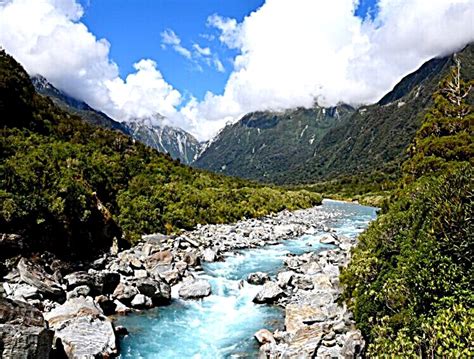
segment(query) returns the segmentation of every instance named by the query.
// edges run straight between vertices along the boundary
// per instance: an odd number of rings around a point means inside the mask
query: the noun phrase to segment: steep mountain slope
[[[134,121],[121,123],[112,119],[105,114],[92,108],[86,103],[72,97],[55,87],[43,77],[39,75],[35,75],[31,79],[36,91],[41,94],[48,97],[58,106],[62,109],[72,114],[80,117],[92,124],[110,129],[117,130],[163,153],[169,153],[173,159],[178,159],[184,163],[188,164],[193,161],[200,147],[199,143],[192,135],[181,129],[168,126],[157,126],[151,124],[157,119],[149,118],[137,119]]]
[[[316,106],[310,109],[300,108],[279,113],[275,112],[258,112],[247,114],[238,122],[223,129],[208,147],[204,150],[195,163],[196,166],[214,171],[247,178],[270,181],[278,177],[280,171],[289,169],[293,164],[304,162],[313,154],[312,150],[315,144],[319,142],[329,130],[338,124],[344,122],[355,110],[349,106],[343,105],[327,109]]]
[[[48,97],[58,106],[62,109],[70,113],[78,116],[90,123],[94,125],[100,126],[105,128],[117,130],[125,134],[129,134],[128,128],[122,124],[112,119],[105,114],[92,108],[86,103],[70,96],[52,85],[47,79],[40,75],[36,75],[31,77],[32,84],[34,85],[36,91],[40,94]]]
[[[196,162],[196,166],[227,174],[282,184],[309,183],[332,178],[343,175],[365,174],[388,167],[397,167],[405,157],[405,149],[413,138],[428,107],[432,105],[432,95],[441,79],[446,76],[453,61],[453,55],[444,58],[430,60],[419,69],[401,80],[394,88],[376,104],[362,107],[353,113],[349,111],[332,121],[328,118],[317,124],[317,135],[311,143],[308,139],[300,143],[298,139],[306,125],[299,116],[290,115],[299,111],[309,111],[310,115],[317,118],[318,109],[286,111],[287,116],[270,112],[250,114],[245,116],[237,123],[224,129],[219,136],[203,153]],[[470,45],[457,54],[462,63],[463,78],[472,77],[474,65],[474,45]],[[257,134],[246,125],[249,118],[258,118],[260,123],[267,124],[259,127]],[[278,126],[267,125],[277,122]],[[278,139],[289,139],[285,142]]]
[[[198,154],[201,147],[200,143],[189,133],[181,129],[165,125],[153,125],[154,119],[152,118],[140,118],[123,124],[127,129],[133,138],[163,153],[169,153],[172,158],[179,159],[186,164],[190,164]]]
[[[46,250],[64,256],[90,256],[109,247],[114,239],[133,241],[145,233],[172,232],[182,228],[191,228],[200,223],[219,223],[260,216],[286,208],[293,209],[315,205],[321,201],[320,196],[307,192],[286,191],[282,189],[265,187],[243,180],[221,176],[185,166],[165,155],[118,132],[93,125],[59,108],[49,98],[37,94],[26,71],[10,56],[0,50],[0,233],[18,234],[23,238],[24,250],[42,252]]]

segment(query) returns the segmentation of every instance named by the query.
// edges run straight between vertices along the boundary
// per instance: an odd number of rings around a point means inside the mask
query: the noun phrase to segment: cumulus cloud
[[[445,55],[474,40],[474,0],[378,0],[376,16],[362,19],[354,15],[358,0],[268,0],[241,22],[215,14],[208,17],[209,34],[198,35],[206,41],[218,41],[237,54],[232,60],[233,67],[223,91],[219,94],[208,92],[200,102],[193,97],[183,105],[184,99],[163,77],[154,61],[145,59],[135,63],[135,72],[123,79],[119,78],[117,65],[109,58],[110,44],[104,39],[97,39],[80,20],[84,11],[76,0],[0,0],[0,45],[13,55],[32,73],[40,73],[61,89],[120,120],[160,113],[167,117],[168,123],[182,127],[203,139],[209,138],[229,121],[234,121],[247,112],[256,110],[273,109],[278,110],[298,106],[312,106],[316,101],[322,105],[334,105],[340,102],[358,104],[375,102],[389,90],[405,75],[432,57]],[[161,35],[163,46],[172,48],[197,66],[206,65],[224,73],[224,67],[217,53],[210,48],[196,43],[186,48],[174,30],[166,29]]]
[[[208,18],[208,25],[219,30],[219,40],[231,49],[237,49],[239,53],[234,60],[234,68],[222,95],[208,95],[201,104],[188,104],[195,113],[200,113],[208,120],[222,121],[224,116],[236,118],[249,111],[268,109],[283,109],[298,106],[312,106],[316,101],[322,105],[334,105],[341,102],[356,104],[375,102],[409,72],[414,70],[430,58],[447,54],[474,40],[474,0],[431,0],[379,0],[378,5],[378,14],[374,20],[357,18],[354,14],[358,1],[354,0],[324,1],[302,0],[287,1],[281,0],[267,0],[261,8],[247,17],[240,24],[236,20],[213,15]]]
[[[117,65],[109,59],[110,44],[104,39],[98,39],[79,21],[83,14],[83,8],[74,0],[13,0],[0,3],[0,45],[23,65],[30,74],[40,74],[44,76],[56,86],[74,97],[84,100],[93,107],[103,111],[119,121],[131,119],[138,116],[147,116],[157,113],[180,119],[175,108],[181,101],[181,94],[165,81],[157,68],[156,63],[150,60],[142,60],[134,65],[136,72],[128,76],[125,81],[120,78]]]

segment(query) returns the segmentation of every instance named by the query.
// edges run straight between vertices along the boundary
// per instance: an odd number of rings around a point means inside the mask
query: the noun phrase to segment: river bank
[[[201,226],[194,231],[171,237],[160,235],[145,236],[138,245],[128,250],[104,256],[78,270],[67,268],[53,258],[46,258],[20,259],[11,264],[2,286],[10,307],[18,307],[18,301],[30,303],[29,312],[42,313],[46,322],[37,324],[43,331],[36,330],[29,339],[38,343],[37,350],[46,350],[48,340],[54,336],[55,350],[64,350],[68,356],[80,355],[116,355],[118,351],[118,336],[127,332],[123,329],[114,325],[112,316],[169,304],[177,299],[189,301],[212,295],[210,280],[202,275],[202,266],[222,259],[242,249],[261,248],[271,244],[275,245],[282,240],[331,231],[327,225],[335,215],[321,210],[319,206],[310,209],[293,212],[286,211],[259,219],[244,220],[230,225],[213,225]],[[288,335],[280,338],[277,332],[275,342],[261,350],[269,354],[282,352],[292,333],[287,330]],[[291,295],[293,283],[303,283],[306,279],[299,279],[298,273],[281,290],[286,293],[280,304],[288,306],[297,296]],[[2,334],[6,341],[16,332],[29,328],[30,323],[24,322],[10,328],[10,333]],[[333,257],[328,262],[337,263]]]

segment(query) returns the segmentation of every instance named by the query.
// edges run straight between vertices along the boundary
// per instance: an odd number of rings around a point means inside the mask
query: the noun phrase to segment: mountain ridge
[[[291,184],[312,183],[333,178],[338,176],[369,173],[375,170],[382,170],[399,166],[405,157],[405,151],[420,125],[427,108],[432,104],[432,95],[440,81],[449,70],[456,55],[463,64],[462,70],[465,77],[469,77],[474,72],[473,57],[474,45],[470,44],[455,55],[429,60],[413,72],[404,77],[384,96],[375,104],[362,106],[355,110],[348,116],[344,116],[338,121],[325,122],[325,129],[320,129],[312,142],[306,146],[299,145],[297,136],[302,130],[299,124],[301,116],[285,116],[277,112],[256,112],[245,115],[236,123],[223,129],[220,134],[195,162],[195,166],[217,172],[265,182],[280,184]],[[260,128],[259,136],[251,135],[252,130],[242,131],[246,119],[259,116],[261,122],[269,124],[275,117],[281,120],[289,120],[285,127],[287,132],[269,135],[273,128]],[[266,143],[276,141],[271,154],[268,147],[261,149],[261,139],[267,135]],[[319,106],[304,110],[311,117],[318,117]],[[298,114],[298,108],[283,112]],[[274,140],[286,136],[288,141]],[[254,152],[249,155],[249,148]]]
[[[37,92],[49,98],[58,106],[64,110],[80,117],[91,124],[118,131],[130,136],[136,140],[154,148],[163,153],[169,153],[173,159],[177,159],[186,164],[191,163],[196,155],[200,148],[199,142],[190,134],[182,129],[160,124],[152,124],[161,121],[159,114],[151,117],[138,118],[131,121],[121,122],[115,121],[104,113],[93,108],[86,103],[73,97],[58,89],[45,78],[40,75],[35,75],[30,77]]]

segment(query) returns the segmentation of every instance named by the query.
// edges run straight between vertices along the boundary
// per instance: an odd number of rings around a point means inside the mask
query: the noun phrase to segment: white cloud
[[[128,120],[134,117],[159,113],[173,118],[182,119],[175,109],[181,100],[181,94],[165,81],[156,67],[156,63],[150,60],[142,60],[134,65],[136,72],[128,76],[125,81],[120,78],[117,65],[109,59],[110,44],[104,39],[99,40],[79,21],[84,11],[74,0],[14,0],[0,3],[0,45],[23,65],[31,75],[38,73],[44,76],[56,86],[73,96],[85,101],[95,108],[103,111],[119,121]],[[180,120],[182,126],[187,125]]]
[[[162,41],[162,46],[166,49],[166,45],[170,45],[175,51],[184,57],[188,59],[192,59],[192,52],[187,49],[181,45],[181,40],[172,29],[167,29],[161,33]]]
[[[236,49],[240,48],[242,44],[241,31],[241,24],[238,24],[235,19],[225,18],[220,16],[216,14],[212,14],[214,15],[209,16],[207,21],[207,25],[219,29],[221,33],[219,37],[219,40],[224,43],[230,48]]]
[[[218,57],[217,56],[213,58],[213,63],[217,71],[223,73],[225,72],[225,68],[224,66]]]
[[[221,122],[230,116],[235,119],[250,111],[268,109],[281,109],[299,106],[312,106],[315,100],[324,105],[332,105],[342,102],[357,104],[374,102],[387,92],[405,75],[429,59],[458,49],[474,39],[474,0],[379,0],[379,14],[373,22],[368,19],[364,21],[354,15],[358,0],[321,1],[307,0],[267,0],[261,8],[244,19],[242,23],[215,15],[208,18],[208,25],[217,28],[220,33],[219,40],[231,49],[237,49],[239,53],[234,60],[234,68],[222,95],[207,96],[202,103],[188,105],[193,109],[195,116]]]
[[[204,47],[206,48],[201,47],[200,45],[195,43],[194,45],[193,43],[193,47],[195,50],[197,55],[200,56],[209,56],[211,55],[211,51],[209,47]]]
[[[364,21],[353,15],[357,0],[267,0],[263,6],[240,22],[214,14],[207,20],[211,31],[217,31],[220,43],[238,52],[233,61],[233,68],[222,94],[207,93],[202,102],[192,98],[181,108],[177,110],[184,100],[180,93],[166,82],[154,61],[145,59],[135,63],[135,71],[124,80],[119,77],[117,65],[109,58],[110,44],[104,39],[97,39],[81,21],[83,10],[76,0],[0,0],[0,45],[19,60],[30,73],[40,73],[61,89],[119,120],[160,113],[168,117],[168,123],[182,127],[203,139],[208,138],[229,121],[234,121],[246,112],[267,109],[282,109],[297,106],[311,106],[316,99],[322,104],[332,105],[339,102],[364,103],[375,101],[388,91],[403,76],[434,56],[447,54],[474,40],[474,0],[379,0],[377,18]],[[180,38],[168,28],[161,34],[163,46],[172,48],[197,66],[206,65],[222,72],[224,67],[218,56],[210,48],[196,43],[189,49],[183,46]],[[215,39],[213,34],[200,35],[206,42]]]

